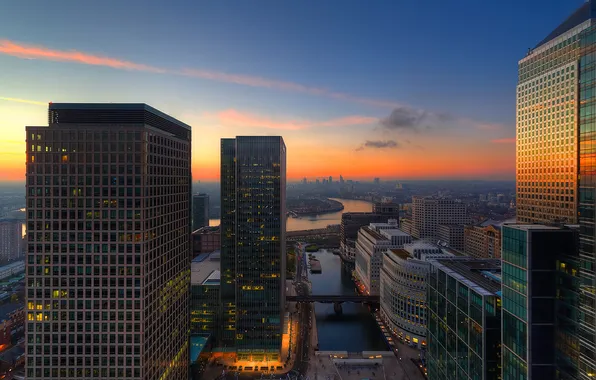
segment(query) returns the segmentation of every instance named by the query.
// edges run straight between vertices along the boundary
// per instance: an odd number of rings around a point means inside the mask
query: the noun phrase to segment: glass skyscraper
[[[285,305],[285,274],[286,248],[285,244],[286,222],[286,147],[281,136],[241,136],[234,139],[221,139],[221,273],[222,333],[222,344],[226,347],[234,347],[238,360],[265,361],[276,361],[280,359]]]
[[[194,194],[192,197],[192,230],[193,232],[201,228],[209,225],[209,195],[202,193],[198,194]]]
[[[28,379],[68,378],[161,379],[182,379],[188,377],[188,335],[189,325],[188,302],[190,235],[191,155],[191,130],[189,126],[144,104],[49,104],[49,127],[27,127],[27,293],[26,354]]]

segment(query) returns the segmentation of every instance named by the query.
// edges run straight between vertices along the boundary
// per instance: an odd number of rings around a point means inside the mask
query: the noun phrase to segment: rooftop
[[[498,259],[476,259],[465,257],[440,259],[432,261],[432,265],[464,284],[473,289],[481,295],[496,295],[501,289],[501,261]]]
[[[399,236],[410,236],[410,235],[403,231],[398,229],[383,229],[382,231],[381,229],[381,234],[384,235],[388,237]]]
[[[220,276],[220,251],[213,251],[215,252],[201,254],[194,258],[191,263],[191,285],[218,285]]]
[[[587,1],[581,6],[564,21],[558,26],[544,39],[537,44],[534,48],[537,48],[562,35],[566,32],[581,24],[586,21],[590,19],[596,18],[596,1]]]
[[[368,234],[373,238],[377,240],[389,240],[384,236],[382,235],[378,232],[369,226],[365,226],[361,228],[361,231],[363,231]]]
[[[557,230],[561,229],[560,227],[543,225],[537,224],[504,224],[503,227],[527,231],[534,230]]]
[[[198,234],[210,234],[219,233],[220,231],[220,227],[218,226],[204,226],[206,227],[202,227],[196,230],[192,233],[193,235]]]
[[[387,250],[389,251],[398,257],[404,260],[406,260],[412,257],[409,252],[403,249],[391,249]]]

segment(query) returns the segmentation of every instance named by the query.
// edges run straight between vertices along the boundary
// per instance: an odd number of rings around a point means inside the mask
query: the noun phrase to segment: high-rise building
[[[455,257],[446,259],[439,259],[430,262],[430,273],[428,277],[427,296],[428,310],[428,348],[426,357],[427,361],[428,378],[434,380],[464,380],[473,379],[494,380],[501,379],[501,360],[500,356],[501,334],[501,268],[500,261],[495,259],[475,259],[467,257]],[[530,379],[527,377],[503,377],[503,379]]]
[[[286,147],[281,136],[241,136],[234,139],[222,139],[221,154],[221,300],[223,307],[223,345],[235,348],[238,360],[267,361],[276,361],[280,359],[285,306],[286,220]]]
[[[49,104],[49,127],[27,127],[27,277],[27,326],[27,379],[68,378],[182,379],[188,377],[188,288],[190,272],[191,127],[145,104]]]
[[[436,236],[438,241],[442,244],[453,249],[463,251],[464,247],[464,226],[460,224],[438,224],[437,229]]]
[[[503,379],[553,379],[562,372],[570,374],[564,378],[577,378],[572,375],[573,365],[568,360],[578,356],[571,351],[561,352],[559,328],[567,325],[569,321],[564,319],[574,316],[559,312],[572,300],[560,298],[564,294],[560,289],[573,285],[564,283],[565,277],[561,276],[559,266],[565,266],[567,257],[573,257],[577,249],[577,232],[571,229],[534,224],[530,225],[504,225],[502,231],[502,347]],[[573,340],[573,333],[568,337]]]
[[[200,228],[204,227],[209,226],[209,195],[202,193],[198,194],[194,194],[192,197],[192,231],[195,231]]]
[[[23,260],[23,221],[18,219],[4,218],[0,218],[0,265],[19,259]]]
[[[415,196],[412,199],[412,236],[419,239],[426,239],[437,240],[437,227],[441,224],[456,224],[463,225],[468,224],[469,220],[466,210],[465,204],[456,201],[452,199],[444,198]]]
[[[466,226],[464,229],[464,251],[467,255],[478,258],[500,258],[501,254],[501,227],[493,225],[486,226]]]
[[[198,255],[204,253],[208,253],[220,250],[221,246],[221,242],[220,225],[215,227],[203,227],[193,232],[191,237],[192,241],[192,250],[191,261]]]

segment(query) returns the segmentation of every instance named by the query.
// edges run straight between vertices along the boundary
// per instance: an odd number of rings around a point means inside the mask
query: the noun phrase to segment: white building
[[[443,253],[439,247],[428,243],[420,242],[405,245],[402,249],[388,249],[383,252],[382,267],[380,278],[380,314],[387,327],[396,335],[408,343],[414,344],[419,348],[426,345],[427,308],[426,303],[426,284],[429,267],[428,260],[453,256],[449,253]]]
[[[465,204],[454,200],[446,198],[428,197],[414,196],[412,207],[412,236],[419,239],[427,238],[433,240],[437,240],[437,227],[441,224],[454,224],[465,225],[470,223],[468,218]]]
[[[357,278],[360,282],[359,287],[359,291],[372,295],[378,295],[380,290],[379,283],[379,277],[382,264],[382,257],[385,250],[393,248],[400,248],[412,241],[412,237],[402,231],[395,228],[395,226],[388,223],[372,223],[371,225],[363,227],[359,230],[356,246],[355,273]],[[385,228],[392,225],[394,228]]]

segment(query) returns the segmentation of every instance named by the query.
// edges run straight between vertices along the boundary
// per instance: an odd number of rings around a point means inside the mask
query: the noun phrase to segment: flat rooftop
[[[503,224],[503,227],[507,227],[509,228],[527,231],[534,230],[557,230],[561,229],[560,227],[543,225],[537,224]]]
[[[404,260],[407,260],[408,258],[412,258],[412,257],[409,252],[403,249],[389,249],[390,252],[400,258]]]
[[[501,261],[498,259],[483,259],[461,258],[447,258],[443,259],[438,259],[432,262],[432,265],[471,288],[482,295],[496,295],[501,289]]]
[[[381,234],[391,237],[396,236],[410,236],[409,234],[401,230],[397,229],[383,229],[382,231],[381,229]]]
[[[191,261],[191,285],[218,285],[220,282],[220,255],[219,251],[215,251],[211,253],[200,254]]]
[[[388,240],[386,236],[384,236],[372,228],[368,226],[365,226],[361,228],[372,237],[377,240]]]

